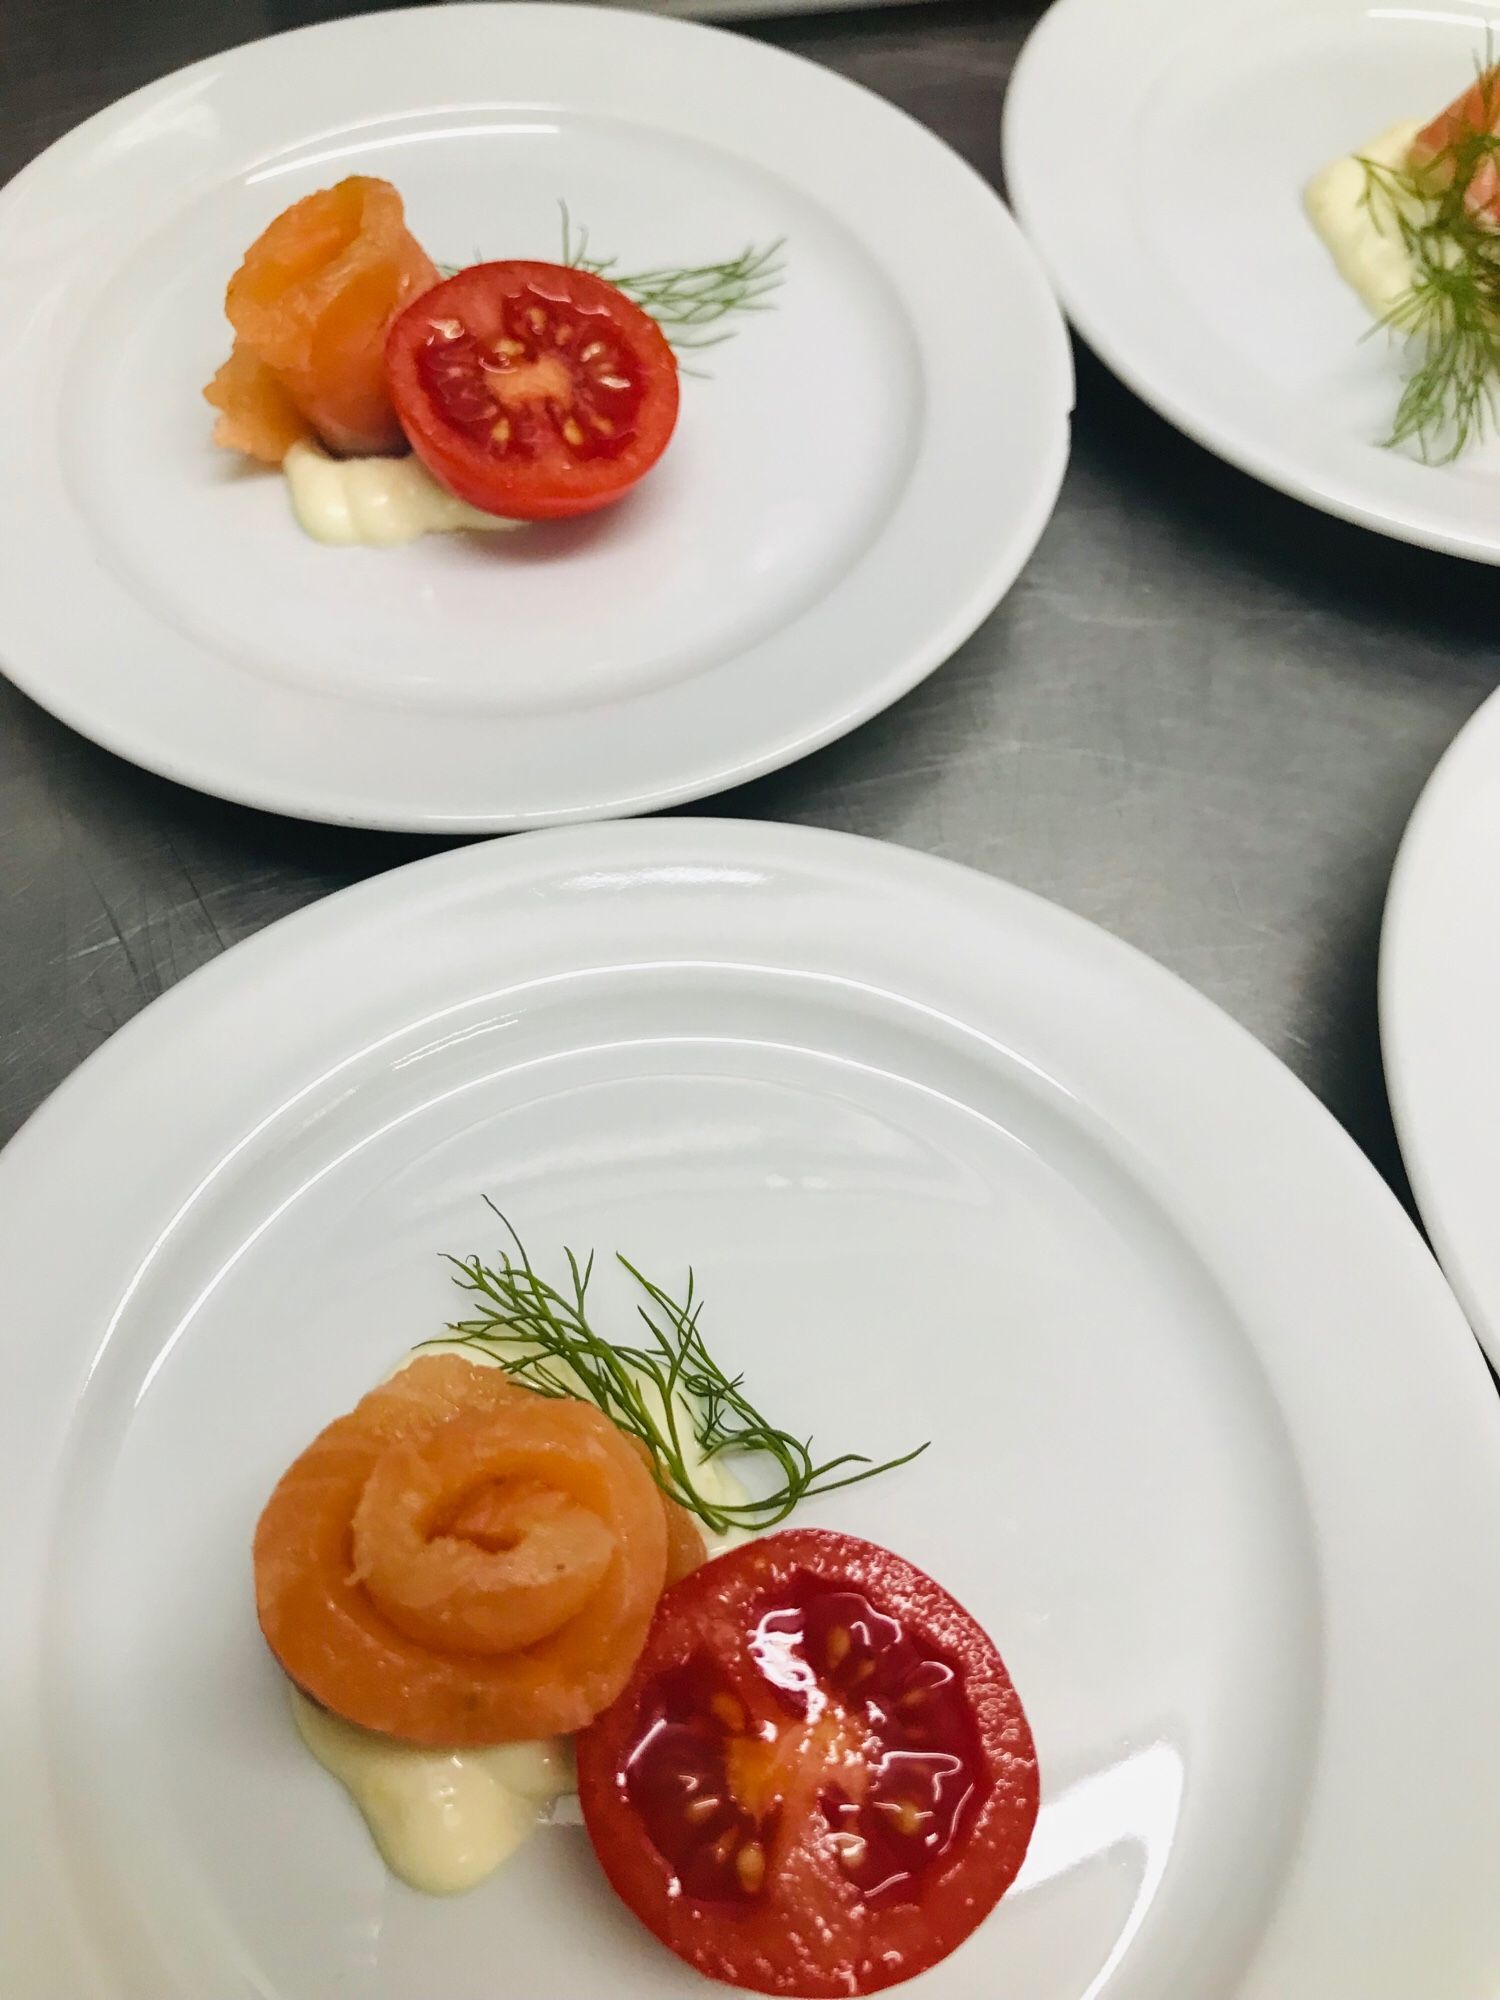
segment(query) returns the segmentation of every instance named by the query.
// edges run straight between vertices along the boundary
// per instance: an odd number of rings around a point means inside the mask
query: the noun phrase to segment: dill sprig
[[[818,1463],[811,1444],[772,1424],[749,1402],[741,1375],[728,1376],[709,1353],[698,1326],[702,1305],[691,1269],[680,1303],[617,1252],[617,1260],[646,1296],[636,1312],[651,1336],[649,1345],[631,1346],[605,1340],[589,1323],[586,1298],[595,1262],[592,1251],[583,1263],[567,1248],[568,1288],[564,1292],[540,1276],[508,1218],[490,1202],[512,1245],[491,1265],[478,1256],[448,1257],[456,1284],[477,1301],[474,1316],[450,1323],[447,1334],[421,1346],[458,1344],[482,1352],[523,1385],[544,1396],[593,1401],[619,1428],[646,1446],[659,1487],[718,1534],[734,1526],[766,1528],[783,1521],[802,1500],[862,1482],[914,1460],[927,1446],[875,1465],[863,1454],[847,1453]],[[733,1504],[709,1499],[694,1484],[682,1428],[687,1425],[705,1462],[725,1453],[762,1455],[774,1463],[780,1481],[766,1497]]]
[[[563,264],[604,278],[655,319],[678,352],[707,349],[733,337],[734,330],[720,324],[735,315],[773,310],[771,296],[784,280],[784,237],[762,246],[748,245],[733,258],[704,265],[621,271],[619,258],[598,259],[590,256],[588,228],[574,228],[566,202],[560,202]]]
[[[760,246],[748,245],[736,256],[721,262],[694,266],[669,266],[632,272],[620,271],[620,258],[598,259],[589,254],[589,231],[573,224],[566,202],[560,201],[562,239],[561,264],[601,277],[632,300],[657,322],[677,354],[689,354],[714,347],[732,338],[738,329],[722,323],[738,315],[774,310],[773,295],[785,278],[785,238]],[[443,263],[435,266],[443,279],[457,275],[464,266]],[[695,375],[704,372],[684,365],[682,372]]]
[[[1500,419],[1500,232],[1471,199],[1476,179],[1488,169],[1500,170],[1500,135],[1490,129],[1500,108],[1500,71],[1487,59],[1478,67],[1479,121],[1465,126],[1429,163],[1395,168],[1365,158],[1363,203],[1380,229],[1397,232],[1412,265],[1412,283],[1385,314],[1380,324],[1405,342],[1411,365],[1386,444],[1414,444],[1423,462],[1445,465],[1495,430]]]

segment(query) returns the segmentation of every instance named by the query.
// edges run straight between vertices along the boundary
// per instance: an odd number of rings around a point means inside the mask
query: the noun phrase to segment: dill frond
[[[589,1321],[586,1298],[595,1263],[564,1249],[568,1273],[565,1290],[541,1278],[508,1218],[490,1202],[510,1241],[495,1264],[476,1256],[448,1257],[456,1284],[476,1301],[473,1316],[451,1322],[446,1334],[421,1346],[468,1346],[489,1357],[527,1388],[546,1396],[590,1401],[648,1449],[656,1481],[664,1492],[719,1534],[731,1526],[770,1527],[785,1519],[802,1500],[865,1481],[914,1460],[928,1445],[876,1465],[862,1454],[846,1453],[819,1462],[807,1440],[774,1425],[749,1401],[741,1374],[729,1375],[711,1355],[698,1328],[702,1304],[690,1269],[681,1302],[619,1255],[618,1262],[645,1294],[637,1312],[651,1340],[636,1347],[603,1339]],[[690,1422],[701,1460],[709,1461],[724,1453],[759,1455],[773,1465],[778,1481],[767,1496],[732,1504],[710,1499],[697,1490],[682,1435],[682,1425]]]

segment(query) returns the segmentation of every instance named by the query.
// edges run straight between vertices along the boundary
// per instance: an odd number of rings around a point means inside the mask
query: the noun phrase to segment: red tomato
[[[974,1620],[937,1584],[902,1558],[865,1541],[812,1529],[775,1533],[708,1562],[662,1596],[645,1648],[623,1695],[577,1738],[580,1799],[587,1828],[610,1884],[641,1921],[677,1954],[708,1976],[761,1993],[803,1996],[866,1994],[904,1981],[950,1953],[986,1916],[1018,1873],[1038,1811],[1037,1763],[1028,1723],[996,1648]]]
[[[676,358],[657,324],[616,288],[589,273],[544,263],[511,261],[474,265],[425,292],[394,320],[387,338],[386,369],[392,403],[416,454],[443,487],[482,510],[517,519],[557,519],[590,511],[618,499],[656,463],[671,437],[679,407]]]

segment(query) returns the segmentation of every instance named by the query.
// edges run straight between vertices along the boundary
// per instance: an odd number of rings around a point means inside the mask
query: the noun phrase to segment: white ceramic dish
[[[442,831],[495,830],[642,810],[714,791],[794,759],[881,709],[951,655],[1009,587],[1048,519],[1066,461],[1072,386],[1067,334],[1035,259],[992,191],[947,148],[885,102],[810,64],[719,30],[578,6],[464,5],[356,18],[252,45],[165,79],[93,119],[32,164],[0,198],[0,351],[14,416],[0,472],[0,665],[68,723],[139,763],[222,796],[327,821]],[[395,180],[417,233],[438,260],[561,255],[559,202],[624,269],[713,260],[785,236],[787,277],[772,309],[700,360],[670,452],[638,493],[605,514],[516,535],[435,538],[395,551],[325,549],[294,526],[281,480],[214,450],[200,388],[226,351],[223,286],[251,239],[289,201],[355,170]]]
[[[1464,88],[1486,43],[1483,9],[1321,0],[1057,0],[1034,32],[1017,66],[1004,113],[1007,189],[1076,326],[1109,367],[1168,420],[1229,461],[1308,504],[1398,538],[1490,563],[1500,561],[1500,446],[1482,446],[1451,467],[1428,467],[1383,447],[1400,390],[1399,360],[1341,277],[1302,211],[1301,192],[1313,173],[1404,119],[1432,116]]]
[[[1429,781],[1405,834],[1388,895],[1381,944],[1380,1020],[1387,1083],[1405,1164],[1433,1245],[1493,1365],[1500,1369],[1500,1062],[1496,1042],[1500,995],[1500,694],[1485,702],[1451,746]]]
[[[228,953],[119,1032],[0,1157],[0,1305],[8,1390],[0,1405],[5,1896],[0,1987],[13,2000],[195,2000],[243,1990],[274,2000],[482,2000],[504,1976],[528,2000],[708,1994],[611,1902],[576,1826],[544,1830],[501,1877],[456,1903],[423,1900],[388,1879],[347,1799],[301,1750],[253,1618],[247,1549],[256,1513],[283,1463],[448,1307],[439,1251],[488,1247],[481,1190],[501,1196],[531,1245],[622,1246],[665,1275],[695,1262],[715,1343],[793,1423],[879,1453],[931,1437],[924,1461],[806,1512],[899,1548],[950,1586],[995,1633],[1029,1708],[1043,1763],[1043,1813],[1022,1880],[973,1941],[919,1984],[935,2000],[1162,2000],[1166,1994],[1241,2000],[1475,2000],[1500,1965],[1500,1417],[1477,1351],[1425,1248],[1355,1146],[1271,1058],[1186,986],[1087,925],[1015,890],[906,852],[808,830],[685,822],[557,832],[451,853],[339,895]]]

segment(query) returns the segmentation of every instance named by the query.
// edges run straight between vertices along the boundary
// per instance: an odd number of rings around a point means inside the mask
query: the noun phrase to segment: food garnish
[[[1381,231],[1398,235],[1411,264],[1411,283],[1384,314],[1382,324],[1405,341],[1411,364],[1387,443],[1413,445],[1426,463],[1447,464],[1495,430],[1500,399],[1500,66],[1485,66],[1473,86],[1417,135],[1404,166],[1363,159],[1366,208]]]
[[[619,257],[600,259],[590,257],[588,228],[575,229],[566,204],[562,204],[562,264],[601,277],[653,317],[678,353],[707,349],[732,338],[736,329],[721,326],[721,322],[737,314],[772,310],[770,295],[783,283],[785,238],[779,238],[764,246],[747,245],[734,259],[697,266],[652,268],[636,272],[621,271]]]
[[[1039,1811],[1036,1749],[1019,1699],[993,1642],[949,1593],[904,1559],[863,1540],[818,1530],[788,1530],[722,1554],[665,1595],[625,1691],[577,1740],[579,1792],[586,1826],[610,1884],[636,1917],[673,1951],[705,1975],[759,1993],[805,1996],[868,1994],[908,1980],[953,1951],[989,1913],[1019,1872]]]
[[[497,1359],[509,1376],[545,1397],[585,1397],[645,1448],[661,1491],[717,1533],[735,1526],[769,1528],[784,1520],[801,1501],[866,1481],[911,1462],[927,1449],[926,1443],[879,1464],[849,1452],[821,1462],[813,1457],[811,1438],[803,1440],[772,1424],[748,1399],[741,1375],[730,1376],[710,1354],[698,1325],[703,1306],[691,1268],[680,1303],[617,1252],[617,1261],[646,1297],[636,1310],[651,1340],[638,1347],[604,1339],[589,1322],[587,1296],[596,1260],[564,1250],[568,1273],[566,1293],[540,1276],[508,1218],[490,1202],[510,1241],[493,1265],[477,1255],[450,1258],[456,1283],[476,1301],[472,1316],[454,1321],[441,1345],[458,1343]],[[701,1459],[747,1454],[768,1460],[779,1478],[771,1493],[734,1504],[713,1498],[696,1485],[683,1434],[685,1404]]]

